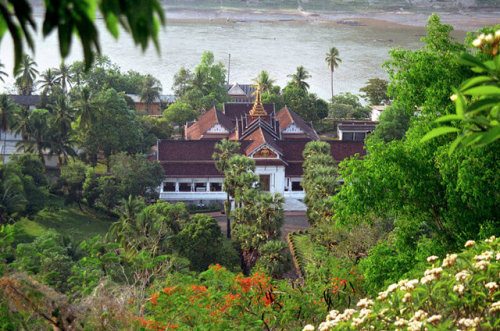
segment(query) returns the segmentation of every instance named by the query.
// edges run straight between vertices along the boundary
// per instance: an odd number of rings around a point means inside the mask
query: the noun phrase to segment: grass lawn
[[[53,229],[62,234],[71,237],[74,241],[79,241],[91,238],[97,235],[105,235],[114,219],[108,216],[86,207],[82,205],[83,210],[80,210],[77,204],[64,205],[64,198],[57,196],[50,196],[50,205],[29,219],[25,218],[17,222],[30,236],[37,236],[50,229]]]

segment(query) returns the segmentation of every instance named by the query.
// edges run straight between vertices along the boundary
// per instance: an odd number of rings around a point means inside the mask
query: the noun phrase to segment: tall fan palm
[[[216,168],[221,174],[225,174],[228,169],[229,164],[228,162],[231,157],[239,150],[240,146],[239,142],[223,139],[220,143],[216,143],[215,148],[216,152],[213,153],[212,158],[217,161],[215,163]],[[227,237],[230,238],[231,236],[230,221],[230,212],[231,208],[230,195],[229,190],[226,190],[227,195],[227,199],[224,203],[226,216],[227,226]]]
[[[66,92],[68,86],[71,88],[70,80],[72,79],[72,75],[70,67],[62,63],[57,71],[57,73],[58,81],[60,85],[64,92]]]
[[[291,82],[290,82],[292,85],[305,90],[309,89],[309,85],[305,80],[309,78],[311,78],[311,76],[307,70],[302,66],[298,66],[296,70],[297,70],[295,74],[289,75],[287,76],[292,78]]]
[[[269,73],[264,70],[260,72],[260,73],[256,78],[252,79],[255,83],[254,87],[258,87],[260,88],[260,92],[263,93],[269,92],[272,88],[275,81],[274,79],[270,78]]]
[[[29,55],[24,55],[23,59],[16,74],[16,84],[18,88],[19,94],[24,95],[31,95],[34,89],[35,85],[36,77],[39,73],[36,68],[37,64]]]
[[[147,75],[143,80],[141,89],[140,94],[140,100],[146,104],[146,110],[149,114],[151,104],[158,100],[159,100],[160,94],[162,88],[160,83],[157,79],[150,75]]]
[[[341,63],[342,62],[340,58],[337,56],[339,56],[339,52],[337,48],[333,47],[331,47],[329,51],[326,55],[325,61],[326,61],[330,69],[331,73],[331,85],[332,103],[333,101],[333,77],[334,69],[338,67],[339,63]]]
[[[4,135],[2,150],[2,155],[5,155],[6,145],[6,139],[7,131],[12,129],[14,127],[14,123],[18,109],[18,106],[10,100],[8,96],[3,93],[0,97],[0,119],[2,132]]]
[[[6,72],[1,69],[2,68],[4,68],[4,63],[3,65],[0,61],[0,81],[5,82],[4,79],[3,75],[4,76],[6,77],[9,75]]]
[[[43,93],[47,95],[47,92],[52,92],[53,88],[58,84],[59,80],[57,76],[57,72],[49,68],[46,71],[41,74],[41,78],[38,82],[42,84],[39,86],[43,89]]]

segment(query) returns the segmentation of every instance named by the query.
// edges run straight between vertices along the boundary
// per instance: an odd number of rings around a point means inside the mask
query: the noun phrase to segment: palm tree
[[[41,74],[41,78],[38,82],[42,84],[39,86],[43,89],[43,93],[47,95],[47,92],[52,92],[53,88],[58,84],[59,80],[57,76],[57,72],[49,68],[46,71]]]
[[[4,79],[5,78],[1,76],[3,76],[7,77],[9,75],[1,69],[2,68],[4,67],[4,63],[3,65],[0,61],[0,81],[5,82]]]
[[[4,155],[4,160],[5,162],[6,140],[7,131],[12,129],[14,127],[14,123],[18,109],[18,106],[10,100],[8,96],[3,93],[0,97],[0,119],[2,132],[4,133],[4,139],[2,149],[2,155]]]
[[[95,101],[91,89],[87,87],[84,87],[79,90],[73,103],[73,107],[75,108],[77,116],[80,118],[80,126],[83,128],[88,128],[92,122],[94,122],[100,109],[99,105]]]
[[[68,77],[71,77],[71,81],[74,82],[77,87],[79,87],[82,85],[82,81],[85,73],[84,67],[84,63],[82,62],[75,62],[70,66],[70,71],[71,75]]]
[[[141,89],[140,94],[140,100],[146,104],[146,110],[149,114],[150,106],[154,101],[159,101],[160,95],[162,88],[160,83],[157,79],[150,75],[147,75],[143,80]]]
[[[21,95],[31,95],[34,89],[36,77],[39,73],[35,67],[37,66],[36,62],[28,55],[24,55],[23,59],[16,74],[16,84]]]
[[[334,69],[338,67],[339,63],[341,63],[342,62],[340,58],[337,56],[339,56],[339,52],[337,48],[333,47],[331,47],[329,51],[326,55],[325,61],[326,61],[331,71],[331,83],[332,103],[333,101],[333,77]]]
[[[289,75],[287,76],[292,78],[291,82],[290,82],[292,85],[305,90],[309,89],[309,85],[305,80],[309,78],[311,78],[311,76],[307,70],[302,66],[298,66],[295,74]]]
[[[28,119],[26,135],[27,139],[18,142],[16,145],[19,151],[22,147],[25,153],[26,152],[39,154],[38,155],[43,165],[45,165],[44,154],[44,149],[48,147],[47,141],[49,129],[49,120],[50,114],[48,110],[44,109],[33,109],[29,115]]]
[[[47,145],[50,155],[57,155],[59,168],[64,162],[65,164],[69,156],[77,156],[72,146],[74,142],[71,138],[71,124],[73,120],[73,110],[70,106],[65,96],[61,94],[58,97],[55,102],[51,107],[53,112],[53,120],[49,132],[47,140]]]
[[[260,88],[260,92],[263,93],[269,92],[272,88],[275,81],[274,79],[270,78],[269,74],[267,71],[263,70],[256,78],[252,79],[256,84],[252,86],[256,87],[255,88],[259,87]]]
[[[216,152],[213,153],[212,158],[217,161],[215,163],[216,168],[221,174],[225,174],[228,168],[228,162],[231,157],[239,150],[240,146],[239,142],[223,139],[220,143],[216,143],[215,148]],[[230,195],[228,190],[226,190],[227,195],[227,199],[224,203],[225,210],[227,223],[227,238],[231,238],[230,219],[230,215],[231,208]]]
[[[16,121],[15,119],[16,124],[13,129],[14,129],[14,133],[17,135],[21,135],[23,140],[24,140],[28,139],[28,135],[30,123],[30,121],[29,117],[31,113],[31,110],[27,107],[20,107],[20,110],[17,112],[16,117]]]
[[[67,90],[67,86],[71,87],[70,81],[72,78],[71,68],[68,66],[62,63],[57,71],[57,75],[58,81],[60,85],[64,92],[68,91]]]

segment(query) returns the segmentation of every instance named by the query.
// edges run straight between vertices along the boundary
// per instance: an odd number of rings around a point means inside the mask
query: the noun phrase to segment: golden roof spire
[[[260,116],[267,116],[267,113],[263,106],[261,101],[260,86],[260,82],[257,84],[256,97],[253,107],[250,111],[250,115],[255,117]]]

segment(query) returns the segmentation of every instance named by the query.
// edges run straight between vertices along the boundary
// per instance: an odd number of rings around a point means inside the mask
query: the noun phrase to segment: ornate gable
[[[278,158],[278,156],[276,152],[275,152],[267,146],[265,144],[264,146],[255,152],[253,153],[252,158]]]

